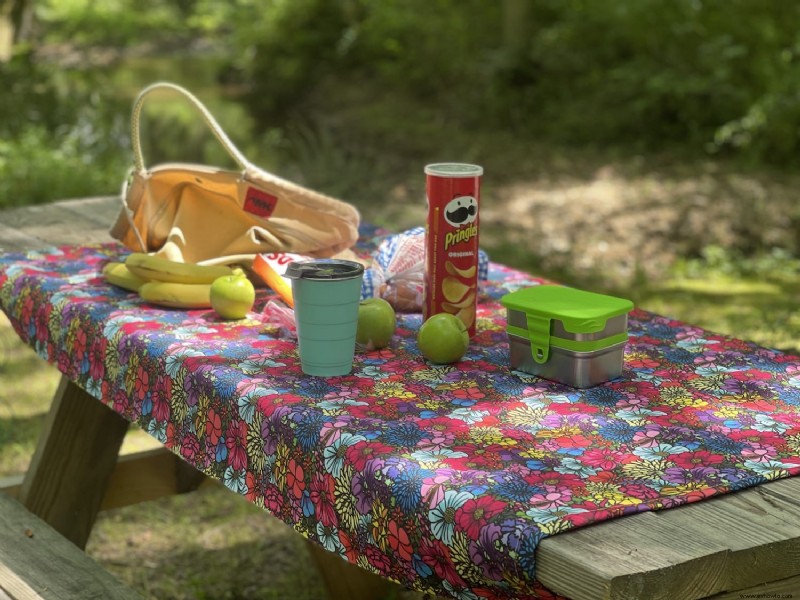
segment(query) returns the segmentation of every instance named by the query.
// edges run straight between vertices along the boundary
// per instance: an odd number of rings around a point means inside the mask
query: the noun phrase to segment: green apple
[[[395,311],[389,302],[381,298],[373,297],[361,301],[359,305],[356,341],[359,345],[369,350],[384,348],[388,345],[395,331],[396,323]]]
[[[230,275],[225,275],[214,280],[210,289],[210,298],[211,306],[220,317],[231,320],[244,318],[255,302],[255,290],[253,285],[241,268],[235,268]]]
[[[465,353],[469,345],[469,339],[468,330],[462,320],[452,314],[446,313],[438,313],[430,317],[424,322],[419,331],[417,337],[418,346],[423,356],[428,360],[435,363],[446,364],[458,361]]]

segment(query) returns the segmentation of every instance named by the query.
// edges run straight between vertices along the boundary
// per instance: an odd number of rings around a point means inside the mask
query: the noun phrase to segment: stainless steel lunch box
[[[506,295],[500,300],[507,310],[507,330],[510,350],[509,359],[511,368],[579,388],[590,387],[618,377],[622,374],[624,350],[627,339],[627,315],[634,303],[625,299],[554,285],[542,285],[523,289]]]

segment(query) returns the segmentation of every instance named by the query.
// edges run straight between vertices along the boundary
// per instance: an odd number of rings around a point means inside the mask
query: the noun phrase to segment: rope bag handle
[[[124,214],[142,252],[146,252],[148,247],[136,225],[132,208],[128,206],[128,194],[136,176],[147,178],[140,137],[140,122],[142,107],[147,96],[156,91],[167,91],[177,93],[190,102],[202,116],[206,124],[230,156],[241,169],[241,178],[262,190],[266,185],[272,194],[280,194],[284,201],[307,216],[312,212],[319,213],[313,218],[324,217],[346,225],[351,229],[357,228],[360,218],[356,208],[342,201],[281,178],[255,166],[236,147],[207,108],[192,93],[180,86],[170,82],[156,82],[143,89],[135,100],[131,117],[131,136],[134,164],[123,183],[120,198]],[[271,224],[274,230],[282,230],[295,236],[300,235],[286,219],[274,219]],[[302,217],[292,217],[291,219],[302,220]]]
[[[145,98],[154,91],[171,91],[176,92],[184,97],[199,111],[209,128],[231,157],[243,171],[249,170],[251,164],[233,143],[210,112],[200,100],[189,91],[178,85],[167,82],[157,82],[148,86],[140,92],[134,104],[131,119],[131,129],[135,171],[140,173],[145,170],[144,159],[141,146],[140,133],[140,117]]]

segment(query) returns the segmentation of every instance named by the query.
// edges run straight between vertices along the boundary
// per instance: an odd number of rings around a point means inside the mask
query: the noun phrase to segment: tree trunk
[[[0,0],[0,62],[6,62],[10,60],[13,54],[13,49],[15,44],[25,40],[29,37],[33,18],[33,0]]]
[[[524,49],[529,30],[529,25],[528,20],[530,16],[531,0],[503,0],[503,45],[507,56],[511,57],[515,57]]]

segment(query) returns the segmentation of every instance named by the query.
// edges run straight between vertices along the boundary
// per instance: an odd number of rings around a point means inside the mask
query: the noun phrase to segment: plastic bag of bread
[[[380,297],[387,300],[397,312],[420,312],[423,307],[425,255],[425,227],[417,227],[385,238],[374,253],[372,266],[365,271],[362,289],[362,297]],[[485,280],[488,275],[488,257],[483,251],[479,250],[478,280]]]

